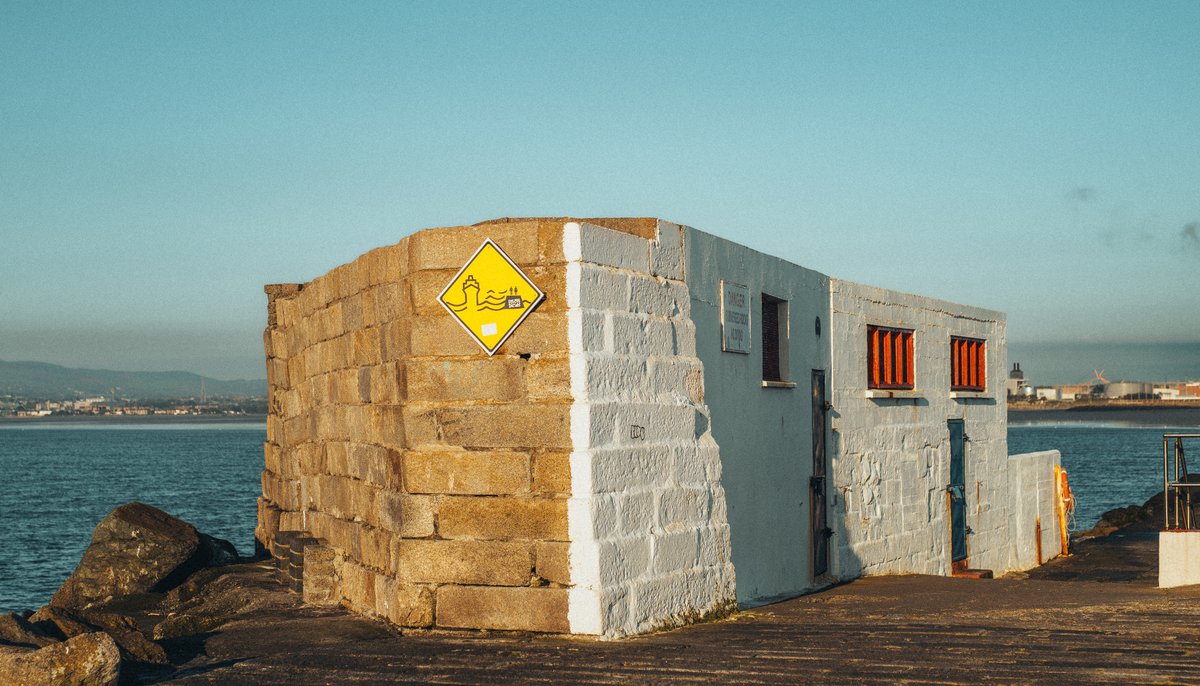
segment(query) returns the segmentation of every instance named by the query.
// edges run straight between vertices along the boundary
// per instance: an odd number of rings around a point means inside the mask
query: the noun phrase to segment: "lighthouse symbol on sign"
[[[524,319],[544,299],[544,294],[493,241],[487,239],[439,295],[438,300],[489,355],[493,355]]]

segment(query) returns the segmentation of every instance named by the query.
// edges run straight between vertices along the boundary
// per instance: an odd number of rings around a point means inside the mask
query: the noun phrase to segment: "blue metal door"
[[[952,562],[959,562],[967,559],[967,544],[965,472],[965,432],[963,419],[949,419],[948,424],[950,439],[950,482],[947,489],[950,501]]]

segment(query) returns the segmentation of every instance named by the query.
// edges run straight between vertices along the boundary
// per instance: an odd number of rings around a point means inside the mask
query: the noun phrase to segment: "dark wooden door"
[[[814,579],[828,573],[829,559],[829,539],[832,534],[827,522],[826,449],[826,419],[827,413],[824,370],[812,370],[812,476],[810,482],[811,493],[810,502],[810,516]]]
[[[952,562],[959,562],[967,559],[967,527],[965,518],[966,510],[965,465],[965,431],[963,419],[949,419],[948,424],[950,439],[950,481],[948,488],[950,502]]]

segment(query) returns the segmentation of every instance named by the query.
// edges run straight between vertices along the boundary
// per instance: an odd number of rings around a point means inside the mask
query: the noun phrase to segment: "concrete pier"
[[[727,620],[614,642],[518,633],[455,633],[401,632],[381,623],[336,610],[299,607],[297,596],[277,586],[268,605],[193,642],[195,657],[174,675],[173,683],[339,684],[388,683],[779,683],[1100,683],[1195,682],[1200,628],[1195,619],[1200,587],[1157,589],[1157,534],[1149,530],[1129,530],[1078,545],[1074,555],[1016,577],[984,581],[930,576],[867,577],[826,591],[741,613]],[[190,645],[183,639],[174,648],[182,653]]]

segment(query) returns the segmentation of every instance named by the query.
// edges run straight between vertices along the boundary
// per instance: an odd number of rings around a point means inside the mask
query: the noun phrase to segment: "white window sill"
[[[864,397],[874,399],[917,399],[925,397],[922,392],[914,390],[898,390],[876,389],[867,389],[865,393]]]
[[[982,398],[991,399],[992,397],[990,393],[985,391],[981,392],[965,391],[952,391],[949,395],[950,398],[955,399],[980,399]]]
[[[796,388],[796,382],[784,381],[775,381],[763,380],[760,385],[764,388]]]

